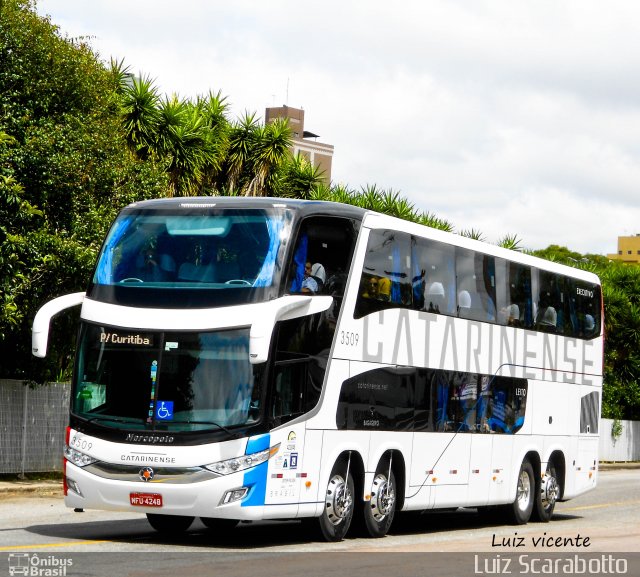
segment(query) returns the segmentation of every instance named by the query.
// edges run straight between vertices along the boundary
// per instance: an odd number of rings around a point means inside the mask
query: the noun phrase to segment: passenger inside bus
[[[543,311],[538,320],[537,327],[540,330],[548,332],[555,332],[557,327],[557,313],[555,308],[551,306],[546,306],[548,307],[540,309]]]
[[[384,276],[379,278],[378,285],[378,299],[382,301],[386,301],[387,302],[391,300],[391,282],[389,278]]]
[[[379,280],[377,276],[371,276],[365,283],[364,288],[362,292],[362,297],[366,299],[378,299],[379,294],[378,290],[378,286]]]
[[[312,266],[310,262],[306,262],[305,264],[303,280],[302,279],[301,293],[309,293],[316,294],[319,289],[318,284],[312,275]]]
[[[463,318],[467,318],[471,315],[469,315],[471,307],[471,297],[470,293],[466,290],[461,290],[458,296],[458,315]]]
[[[317,262],[312,265],[311,270],[311,276],[316,282],[318,286],[318,292],[322,292],[325,284],[326,278],[326,274],[324,266],[320,263]]]
[[[427,297],[427,309],[429,312],[438,313],[445,310],[445,291],[442,283],[436,281],[431,284],[428,290]]]

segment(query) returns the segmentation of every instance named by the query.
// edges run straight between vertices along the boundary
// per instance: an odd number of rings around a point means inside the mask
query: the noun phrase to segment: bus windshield
[[[195,212],[186,210],[131,210],[121,213],[111,229],[100,254],[89,293],[90,297],[99,300],[132,306],[161,306],[166,307],[231,305],[260,301],[277,296],[286,240],[291,232],[291,214],[287,211],[249,209],[245,210],[217,210],[213,208],[206,211]]]
[[[180,432],[217,430],[254,424],[260,419],[261,380],[259,368],[254,369],[249,360],[249,329],[240,329],[204,332],[168,332],[136,331],[86,324],[82,329],[78,352],[78,364],[72,394],[73,414],[103,426],[127,430]]]

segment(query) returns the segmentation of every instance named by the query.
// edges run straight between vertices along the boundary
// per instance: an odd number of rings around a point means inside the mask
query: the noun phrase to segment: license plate
[[[130,504],[134,506],[161,507],[163,506],[163,500],[161,494],[151,493],[130,493]]]

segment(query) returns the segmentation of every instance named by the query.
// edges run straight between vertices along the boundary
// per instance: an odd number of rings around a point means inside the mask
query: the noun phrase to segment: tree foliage
[[[551,245],[545,249],[532,252],[536,256],[571,266],[585,269],[598,274],[602,283],[605,325],[605,364],[602,406],[602,416],[609,418],[640,420],[640,266],[612,261],[601,255],[582,254],[557,245]]]
[[[0,5],[0,159],[0,233],[2,239],[0,278],[0,374],[5,377],[52,378],[68,373],[75,331],[72,320],[68,316],[56,322],[51,340],[52,352],[47,363],[34,363],[30,355],[30,325],[36,311],[45,301],[62,294],[85,289],[97,251],[108,227],[120,207],[140,198],[162,195],[166,189],[166,174],[152,162],[142,162],[128,151],[122,122],[117,77],[97,60],[96,56],[82,39],[62,38],[53,23],[35,14],[34,3],[26,0],[4,0]]]

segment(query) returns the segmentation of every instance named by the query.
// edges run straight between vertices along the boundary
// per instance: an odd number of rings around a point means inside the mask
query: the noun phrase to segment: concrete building
[[[284,105],[280,107],[271,107],[266,109],[265,118],[266,123],[270,122],[278,118],[287,118],[294,135],[293,154],[295,155],[299,154],[305,157],[315,166],[319,168],[322,173],[323,180],[328,184],[331,180],[331,172],[332,160],[334,149],[333,145],[318,142],[318,135],[304,129],[304,110]]]
[[[630,263],[640,263],[640,233],[633,236],[622,236],[618,237],[618,254],[608,254],[607,257],[612,260],[618,260]]]

